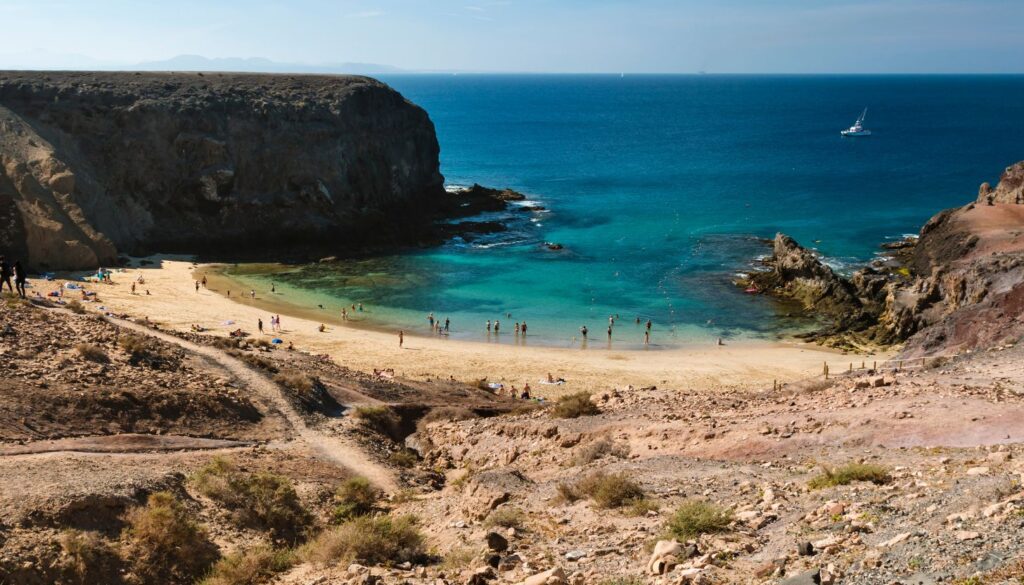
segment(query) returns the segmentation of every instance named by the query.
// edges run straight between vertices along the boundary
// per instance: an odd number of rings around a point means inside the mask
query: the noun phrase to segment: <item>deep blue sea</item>
[[[768,251],[760,240],[782,231],[817,249],[840,269],[871,259],[881,242],[915,232],[936,211],[973,200],[982,181],[995,182],[1005,166],[1024,158],[1024,76],[708,76],[401,75],[382,78],[430,114],[440,141],[442,171],[449,186],[477,183],[520,190],[550,211],[517,215],[509,232],[467,243],[458,240],[438,249],[329,267],[299,267],[257,279],[273,279],[284,293],[333,311],[353,302],[365,303],[359,318],[427,333],[426,313],[451,318],[452,337],[486,340],[485,319],[502,321],[501,343],[514,343],[513,322],[527,320],[531,344],[570,345],[584,323],[591,329],[591,345],[605,346],[608,315],[620,315],[611,341],[615,348],[638,347],[643,335],[634,318],[653,320],[652,344],[662,347],[717,338],[773,337],[802,323],[782,315],[770,300],[743,294],[731,285],[733,274],[750,269],[751,259]],[[866,106],[870,137],[842,138],[838,131],[850,125]],[[561,253],[543,249],[544,241],[565,245]]]

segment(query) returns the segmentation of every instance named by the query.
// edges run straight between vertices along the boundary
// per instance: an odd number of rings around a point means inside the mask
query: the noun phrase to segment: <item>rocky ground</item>
[[[356,373],[321,356],[199,334],[171,335],[145,326],[8,300],[0,308],[5,386],[0,396],[0,581],[16,583],[191,583],[206,575],[217,556],[225,557],[204,583],[220,583],[599,584],[653,583],[1020,583],[1024,574],[1024,346],[1004,345],[902,371],[858,369],[830,379],[807,380],[777,389],[623,388],[546,404],[514,402],[464,384],[441,380],[416,382]],[[189,554],[207,564],[164,567],[156,578],[138,559],[141,511],[155,506],[151,494],[169,494],[180,517],[200,528],[191,542],[209,543],[209,556],[197,549]],[[342,488],[355,476],[366,476],[389,492],[365,517],[393,521],[415,515],[416,555],[389,547],[390,532],[355,554],[330,538],[353,538],[353,519],[339,516]],[[209,477],[226,478],[227,491],[211,488]],[[372,558],[375,548],[393,556]]]

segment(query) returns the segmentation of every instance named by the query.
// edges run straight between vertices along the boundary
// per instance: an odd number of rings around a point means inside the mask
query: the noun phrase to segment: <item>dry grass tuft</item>
[[[376,509],[381,496],[380,492],[364,477],[355,477],[348,480],[339,487],[335,494],[334,499],[336,503],[333,512],[333,517],[336,522],[343,522],[359,516],[368,515]]]
[[[158,492],[149,496],[147,503],[130,511],[126,518],[128,526],[123,536],[122,556],[130,565],[132,573],[144,584],[189,584],[207,572],[218,556],[216,547],[209,539],[205,529],[189,518],[189,514],[170,492]]]
[[[97,533],[70,529],[60,533],[59,542],[62,552],[61,565],[78,583],[85,584],[103,582],[112,575],[118,575],[121,562],[115,550],[108,541]]]
[[[606,456],[611,456],[621,458],[625,458],[629,456],[629,448],[625,445],[618,444],[607,438],[601,438],[590,442],[577,449],[571,461],[572,465],[576,466],[585,465]]]
[[[389,436],[393,436],[398,430],[400,422],[398,417],[394,411],[388,406],[371,406],[366,405],[356,407],[354,411],[354,416],[358,419],[368,428],[378,433]]]
[[[72,300],[67,303],[66,307],[74,313],[79,314],[83,314],[87,311],[84,306],[80,301],[76,300]]]
[[[212,571],[197,585],[255,585],[268,582],[277,574],[286,571],[294,565],[296,560],[294,551],[287,549],[275,549],[265,545],[261,545],[248,550],[232,554],[222,558],[214,565]]]
[[[299,499],[292,483],[288,478],[266,472],[250,473],[241,472],[230,462],[222,458],[218,458],[194,474],[190,480],[201,493],[221,503],[231,511],[237,525],[268,530],[274,538],[293,543],[303,539],[311,518]]]
[[[702,500],[691,500],[681,505],[667,524],[668,533],[681,540],[691,539],[703,534],[717,533],[726,531],[733,518],[733,511]]]
[[[80,343],[75,346],[76,351],[82,358],[95,363],[109,363],[110,359],[104,350],[95,344],[87,343]]]
[[[394,565],[406,562],[422,562],[426,556],[425,540],[417,526],[417,520],[411,516],[392,517],[388,516],[360,516],[348,521],[340,526],[326,530],[315,539],[301,548],[300,555],[304,561],[325,565],[356,562],[369,565]]]
[[[559,484],[557,488],[562,499],[572,502],[588,496],[599,508],[618,508],[645,497],[641,487],[624,473],[610,474],[602,471],[598,471],[584,477],[574,484]]]
[[[560,397],[556,402],[551,411],[552,416],[559,418],[576,418],[582,416],[588,416],[600,414],[600,409],[591,400],[590,394],[586,392],[580,392]]]
[[[876,464],[850,463],[830,469],[823,465],[823,473],[811,479],[808,483],[808,488],[813,490],[844,485],[857,481],[870,482],[877,485],[883,485],[891,482],[891,476],[887,468]]]
[[[522,509],[508,506],[503,506],[492,511],[486,518],[483,525],[490,528],[496,527],[511,528],[521,529],[524,523],[525,515]]]

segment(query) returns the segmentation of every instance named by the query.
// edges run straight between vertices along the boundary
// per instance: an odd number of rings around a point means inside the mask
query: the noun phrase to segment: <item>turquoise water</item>
[[[729,283],[733,274],[749,269],[752,258],[768,250],[759,240],[783,231],[820,250],[840,269],[870,259],[884,240],[915,232],[936,210],[973,200],[982,181],[995,181],[1004,166],[1024,158],[1024,76],[563,76],[409,75],[383,79],[429,112],[439,134],[443,173],[449,185],[483,184],[516,188],[551,210],[545,213],[514,214],[511,231],[469,242],[455,241],[438,249],[329,267],[298,267],[281,274],[246,277],[263,286],[271,279],[292,300],[334,311],[351,302],[364,302],[364,317],[380,324],[427,332],[426,312],[452,319],[452,337],[485,340],[484,321],[502,320],[501,343],[513,343],[512,323],[526,319],[532,344],[570,345],[581,324],[590,327],[590,343],[604,348],[608,315],[619,314],[612,347],[636,347],[643,337],[635,316],[654,321],[652,340],[656,348],[712,338],[771,337],[803,323],[782,314],[770,301],[742,294]],[[866,105],[871,138],[841,139],[839,130],[849,126]],[[553,253],[539,245],[545,241],[562,243],[566,250]]]

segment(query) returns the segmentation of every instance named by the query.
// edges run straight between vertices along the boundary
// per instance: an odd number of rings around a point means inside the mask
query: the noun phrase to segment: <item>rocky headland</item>
[[[1024,162],[1007,167],[995,189],[983,183],[976,200],[962,207],[939,212],[924,225],[918,238],[887,245],[887,255],[847,277],[836,273],[815,254],[784,234],[778,234],[772,243],[772,253],[762,268],[737,284],[798,303],[804,310],[825,320],[827,325],[806,337],[828,345],[856,349],[904,343],[903,356],[908,357],[957,353],[1017,342],[1024,333]]]
[[[441,228],[435,220],[505,205],[508,198],[497,191],[477,189],[464,193],[446,193],[439,167],[439,145],[427,113],[381,82],[366,77],[213,73],[47,72],[0,72],[0,248],[37,269],[79,269],[116,264],[118,255],[168,252],[260,258],[310,258],[390,247],[433,244],[453,233],[452,227]]]

